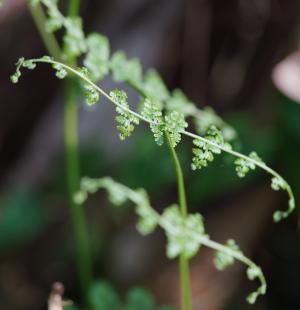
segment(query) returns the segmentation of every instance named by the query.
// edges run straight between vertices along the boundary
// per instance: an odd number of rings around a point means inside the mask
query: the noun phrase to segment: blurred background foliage
[[[131,56],[139,57],[145,67],[154,66],[160,70],[170,88],[179,87],[200,107],[210,105],[238,131],[238,138],[233,142],[236,149],[245,153],[255,150],[268,163],[278,170],[291,183],[299,202],[300,194],[300,105],[275,88],[271,80],[271,74],[275,65],[290,53],[296,50],[299,43],[299,20],[300,4],[298,0],[184,0],[148,0],[130,1],[120,0],[106,1],[84,0],[81,9],[87,31],[99,31],[111,37],[113,51],[121,47]],[[9,76],[14,70],[14,63],[19,56],[32,57],[46,54],[22,0],[8,0],[0,12],[0,101],[0,292],[0,309],[46,309],[46,302],[52,283],[58,280],[65,284],[65,298],[78,301],[78,287],[76,279],[65,179],[62,128],[62,99],[61,86],[47,67],[40,67],[33,73],[25,73],[21,83],[16,86],[10,85]],[[300,243],[297,210],[290,219],[276,225],[270,220],[273,209],[286,207],[286,197],[269,190],[270,179],[258,170],[242,181],[235,176],[232,156],[221,155],[206,169],[194,173],[190,168],[190,153],[191,141],[186,141],[177,148],[184,168],[190,210],[203,213],[211,235],[221,241],[234,237],[241,246],[265,271],[268,283],[268,293],[252,309],[300,309],[299,285],[300,269]],[[144,304],[138,310],[153,310],[154,304],[168,304],[178,308],[177,279],[174,263],[164,258],[164,236],[159,232],[144,239],[136,233],[130,205],[119,211],[110,207],[103,192],[99,192],[88,200],[86,209],[94,258],[93,263],[97,280],[89,293],[96,304],[95,309],[105,309],[101,302],[107,302],[112,310],[118,300],[127,301],[128,307],[142,299]],[[175,178],[166,147],[156,147],[149,132],[140,129],[127,142],[119,142],[112,121],[112,109],[103,101],[96,108],[88,109],[82,106],[80,110],[80,155],[82,176],[98,177],[109,175],[133,188],[144,187],[149,192],[153,203],[159,211],[176,200]],[[213,270],[209,254],[204,249],[194,260],[191,268],[195,309],[251,309],[244,299],[250,285],[244,277],[241,267],[234,267],[221,275]],[[113,88],[112,81],[106,80],[103,84],[106,89]],[[130,290],[132,286],[146,287],[154,297],[139,288]]]

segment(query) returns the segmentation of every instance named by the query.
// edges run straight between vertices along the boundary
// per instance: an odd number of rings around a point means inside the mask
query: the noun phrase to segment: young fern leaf
[[[116,111],[119,115],[115,117],[117,124],[118,122],[117,129],[119,132],[119,136],[121,140],[124,140],[125,138],[130,136],[134,130],[135,126],[133,125],[137,125],[139,124],[139,120],[137,117],[123,109],[129,109],[129,106],[127,100],[127,94],[122,90],[116,89],[110,92],[110,96],[113,100],[119,104],[120,105],[116,107]]]
[[[250,280],[258,279],[261,284],[256,291],[250,294],[247,298],[249,303],[254,303],[259,295],[265,294],[266,290],[266,284],[264,276],[260,268],[242,253],[233,241],[228,241],[225,246],[216,242],[211,240],[205,232],[203,220],[200,214],[191,214],[184,218],[175,204],[166,208],[162,215],[156,212],[151,206],[147,193],[143,189],[133,190],[115,181],[108,177],[97,179],[91,179],[86,177],[82,179],[80,190],[74,196],[74,200],[77,204],[86,201],[88,193],[94,193],[100,188],[108,190],[109,198],[112,203],[119,206],[127,201],[132,201],[135,205],[135,211],[139,217],[137,228],[144,235],[153,232],[158,225],[165,231],[167,238],[167,254],[169,258],[174,258],[183,253],[188,258],[194,257],[202,245],[209,247],[217,252],[215,261],[218,269],[223,269],[233,263],[235,259],[240,261],[248,266],[247,271],[247,275]]]
[[[194,139],[193,142],[196,147],[192,149],[194,156],[192,160],[191,168],[194,170],[204,168],[202,167],[207,167],[208,163],[214,161],[214,154],[219,154],[223,151],[217,146],[220,146],[226,149],[231,150],[231,145],[225,141],[222,132],[215,127],[216,126],[211,126],[208,130],[205,139],[214,143],[213,145],[208,143],[204,140]]]
[[[16,64],[16,68],[15,73],[10,76],[10,78],[11,82],[15,84],[18,83],[19,79],[20,78],[22,73],[21,74],[21,69],[25,60],[25,58],[23,57],[21,58],[19,58]]]
[[[262,164],[265,164],[260,157],[259,158],[256,152],[252,152],[249,154],[249,158],[253,159],[255,161],[248,161],[250,160],[240,158],[236,159],[234,163],[235,163],[237,175],[242,178],[246,176],[247,173],[251,170],[255,170],[256,166],[255,162],[258,162]]]
[[[220,251],[216,251],[215,253],[214,262],[216,269],[220,270],[224,270],[226,268],[230,266],[234,263],[234,257],[231,256],[226,253]],[[241,253],[238,246],[235,241],[236,240],[230,239],[225,243],[225,246],[232,250],[236,252],[240,252]]]
[[[176,147],[176,146],[181,140],[181,134],[188,126],[187,122],[185,121],[184,116],[183,114],[176,111],[175,111],[168,113],[165,117],[165,130],[169,133],[172,147]]]
[[[21,69],[24,68],[28,68],[26,69],[32,70],[36,68],[36,63],[32,60],[25,60],[25,58],[24,57],[20,57],[16,64],[16,70],[14,74],[10,77],[11,82],[15,84],[18,83],[19,79],[20,78],[22,73],[21,74]]]
[[[167,257],[171,259],[178,257],[182,253],[186,259],[189,259],[196,255],[202,245],[190,234],[190,231],[194,231],[201,235],[205,235],[204,225],[202,217],[200,214],[189,214],[185,219],[182,215],[177,205],[173,205],[167,208],[166,208],[161,217],[162,221],[167,225],[173,228],[172,232],[167,230],[166,229],[167,243]]]
[[[57,78],[62,79],[66,78],[67,74],[67,71],[59,64],[53,64],[52,68],[53,66],[53,68],[56,72],[55,74]]]
[[[162,112],[158,102],[152,99],[146,98],[143,103],[143,108],[141,113],[144,117],[150,121],[150,128],[154,136],[155,142],[160,146],[163,144],[164,140],[164,125],[163,121]]]
[[[92,106],[99,102],[100,97],[99,93],[95,88],[88,84],[85,84],[83,85],[84,89],[84,95],[85,101],[88,106]]]
[[[83,81],[82,80],[81,85],[83,89],[84,98],[87,105],[90,106],[94,105],[98,102],[100,98],[100,94],[98,90],[94,86],[89,83],[85,82],[87,81]],[[91,79],[91,75],[89,71],[86,67],[83,67],[79,69],[83,77],[84,75],[85,79],[89,80]]]
[[[258,156],[254,154],[249,157],[235,151],[231,147],[227,142],[223,143],[224,139],[220,138],[220,135],[216,140],[214,133],[212,138],[208,137],[203,137],[184,130],[187,124],[186,124],[181,113],[179,122],[169,121],[169,125],[168,132],[170,129],[170,136],[173,132],[173,145],[176,144],[176,139],[180,138],[181,134],[185,135],[192,138],[197,141],[202,141],[205,145],[209,145],[211,149],[215,150],[215,153],[219,153],[219,151],[224,151],[240,159],[244,160],[244,162],[237,162],[236,165],[243,168],[237,168],[238,171],[245,171],[244,164],[246,161],[246,166],[257,166],[269,173],[275,178],[279,178],[284,185],[281,189],[285,189],[289,197],[288,209],[285,211],[278,211],[273,214],[273,220],[277,222],[287,217],[295,208],[295,201],[293,193],[289,185],[279,174],[262,162]],[[117,99],[110,96],[103,90],[91,81],[89,77],[84,73],[82,69],[76,69],[62,63],[58,62],[47,56],[36,59],[26,60],[27,64],[29,60],[32,68],[32,63],[47,63],[51,65],[60,64],[62,68],[70,72],[92,87],[98,92],[100,93],[120,109],[121,112],[133,118],[134,122],[129,123],[136,123],[139,119],[151,124],[152,121],[140,114],[129,109],[128,104],[124,105],[120,104]],[[24,60],[23,58],[22,61],[18,62],[16,73],[12,76],[11,80],[17,82],[20,69]],[[162,126],[166,130],[167,130],[165,121]],[[182,124],[182,126],[178,126],[178,122]],[[175,126],[175,130],[171,132],[172,131]],[[128,124],[127,120],[125,124]]]
[[[282,190],[286,191],[289,195],[288,208],[286,211],[275,211],[273,215],[273,221],[278,222],[285,218],[287,218],[291,212],[295,209],[295,202],[294,197],[288,184],[280,175],[277,175],[272,178],[271,188],[276,191],[281,190]]]

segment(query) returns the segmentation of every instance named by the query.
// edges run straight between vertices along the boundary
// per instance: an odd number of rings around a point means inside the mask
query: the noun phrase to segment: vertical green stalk
[[[178,195],[179,205],[182,216],[185,217],[187,216],[187,207],[185,190],[183,174],[179,160],[175,150],[171,142],[169,133],[165,132],[168,148],[170,152],[175,170],[177,179]],[[187,258],[182,254],[181,254],[179,258],[180,287],[181,293],[181,310],[191,310],[191,296],[190,283],[189,266],[189,262]]]
[[[78,272],[78,275],[83,296],[85,296],[90,284],[92,276],[90,249],[85,216],[83,207],[73,201],[73,195],[79,188],[80,175],[79,168],[78,143],[77,126],[77,105],[76,101],[77,97],[77,86],[76,82],[70,78],[65,81],[65,98],[64,121],[64,139],[65,147],[66,169],[67,180],[69,193],[69,200],[71,211],[71,215],[76,253],[76,260]]]
[[[86,220],[83,207],[77,204],[73,200],[73,195],[79,188],[80,177],[78,149],[77,118],[77,86],[76,81],[71,78],[67,78],[65,82],[64,93],[65,100],[64,117],[64,139],[65,147],[66,173],[69,195],[69,200],[74,239],[75,244],[76,260],[78,276],[82,293],[86,302],[86,294],[91,282],[92,276],[92,268],[90,252],[90,248],[87,230]],[[34,6],[28,5],[34,21],[46,48],[51,56],[61,61],[62,52],[58,43],[54,35],[46,31],[45,26],[46,18],[40,3]],[[70,0],[68,11],[69,16],[76,16],[79,10],[80,0]],[[76,59],[66,54],[68,63],[72,65],[76,64]]]
[[[68,8],[68,15],[71,16],[77,16],[79,11],[80,5],[80,0],[70,0]]]

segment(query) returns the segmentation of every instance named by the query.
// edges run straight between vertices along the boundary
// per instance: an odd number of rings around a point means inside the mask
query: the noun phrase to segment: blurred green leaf
[[[125,310],[153,310],[154,308],[154,302],[153,298],[149,292],[148,292],[144,289],[136,287],[137,288],[132,288],[127,294],[126,299],[126,303]]]
[[[0,212],[0,249],[5,250],[12,249],[16,247],[24,246],[36,238],[46,227],[46,223],[43,209],[38,200],[32,193],[24,192],[18,191],[20,192],[13,192],[2,198]]]
[[[113,287],[108,283],[104,281],[98,281],[93,283],[89,291],[88,296],[90,306],[92,310],[120,310],[120,302],[119,297],[117,293]]]

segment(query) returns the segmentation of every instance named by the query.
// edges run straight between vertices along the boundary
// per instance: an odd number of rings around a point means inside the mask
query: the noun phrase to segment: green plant
[[[289,184],[275,171],[266,165],[256,153],[252,152],[247,156],[233,150],[230,143],[236,132],[208,107],[200,111],[193,103],[189,101],[181,90],[169,91],[156,70],[150,69],[144,75],[138,59],[127,59],[123,51],[118,51],[110,56],[109,40],[103,35],[95,33],[84,36],[81,19],[77,16],[79,1],[70,1],[68,17],[66,17],[59,11],[56,0],[30,0],[29,6],[38,28],[51,56],[25,60],[21,57],[17,63],[16,71],[11,78],[13,84],[19,81],[22,68],[33,69],[40,63],[51,65],[59,79],[65,79],[66,104],[65,121],[65,134],[69,187],[72,200],[72,214],[74,226],[74,236],[78,243],[78,268],[83,289],[89,287],[90,279],[90,266],[84,217],[82,205],[89,193],[93,193],[99,188],[107,189],[111,203],[119,206],[128,200],[134,203],[139,220],[137,226],[139,231],[145,235],[151,233],[158,225],[165,231],[167,238],[167,257],[179,259],[182,310],[192,309],[191,304],[189,270],[189,261],[200,249],[203,244],[216,252],[214,262],[217,269],[222,270],[237,260],[247,265],[247,275],[250,280],[260,280],[260,286],[246,298],[252,305],[258,296],[266,293],[266,281],[260,268],[242,253],[234,241],[230,239],[223,245],[211,240],[205,231],[203,220],[201,214],[188,214],[183,174],[176,149],[183,136],[191,138],[193,143],[191,169],[201,170],[214,160],[215,156],[223,152],[229,153],[235,157],[234,165],[238,176],[243,177],[258,166],[272,176],[271,187],[275,190],[285,190],[289,197],[287,211],[276,211],[273,216],[275,223],[286,217],[295,209],[295,200]],[[76,128],[76,98],[78,86],[82,89],[87,105],[95,105],[102,96],[115,106],[117,128],[121,141],[132,135],[136,126],[142,121],[148,124],[154,136],[155,142],[160,146],[166,143],[170,153],[177,179],[178,193],[178,203],[166,208],[162,214],[157,213],[151,206],[147,194],[143,189],[133,190],[108,178],[95,179],[83,178],[79,189],[79,173],[76,147],[77,143]],[[133,111],[129,105],[125,90],[115,89],[108,93],[95,84],[110,74],[116,83],[126,83],[141,96],[140,111]],[[64,28],[63,47],[62,51],[52,33]],[[193,119],[197,134],[187,130],[189,125],[186,120],[187,116]],[[78,67],[75,60],[82,55],[84,67]],[[47,18],[45,18],[41,3],[47,9]]]

